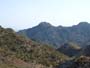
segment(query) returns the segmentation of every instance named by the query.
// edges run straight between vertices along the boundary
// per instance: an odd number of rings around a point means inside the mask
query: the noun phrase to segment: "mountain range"
[[[28,28],[28,29],[21,30],[18,32],[16,33],[21,34],[27,37],[28,38],[30,38],[34,40],[42,43],[49,44],[56,48],[58,48],[66,43],[71,42],[76,44],[81,47],[83,47],[88,44],[89,44],[90,40],[90,24],[87,22],[80,22],[79,24],[71,26],[72,27],[57,26],[57,27],[50,24],[51,23],[45,22],[41,22],[40,24],[32,28]]]
[[[0,26],[0,68],[89,68],[90,66],[90,49],[89,36],[90,24],[86,22],[82,22],[77,25],[75,25],[71,27],[61,27],[63,26],[56,27],[51,25],[51,24],[44,22],[43,22],[39,24],[39,25],[29,29],[22,30],[19,32],[15,32],[13,29],[9,28],[4,28]],[[63,44],[60,43],[60,45],[54,45],[54,43],[58,43],[54,41],[60,36],[58,32],[62,33],[61,39],[67,37],[65,36],[69,35],[67,41],[67,42],[63,42]],[[79,37],[79,40],[82,41],[84,40],[84,42],[78,42],[75,40],[72,39],[77,38]],[[38,36],[37,39],[31,38],[35,35]],[[33,36],[31,37],[27,36],[29,35],[28,32],[32,34]],[[53,43],[47,43],[51,40],[54,40]],[[42,38],[44,38],[45,39],[42,41],[40,41],[38,40]],[[76,36],[72,38],[71,38],[74,34]],[[74,41],[69,40],[69,37],[73,40]],[[67,34],[68,30],[70,32],[72,32]],[[48,40],[46,39],[49,38],[48,41],[45,41],[44,40]],[[87,41],[86,39],[83,39],[87,37]],[[66,40],[64,39],[63,39],[63,41]],[[70,37],[70,34],[72,36]],[[38,26],[38,31],[37,29]],[[64,30],[66,31],[63,31]],[[27,31],[27,34],[26,33]],[[74,32],[76,33],[73,33]],[[63,35],[64,34],[66,35]],[[57,35],[57,38],[56,37]]]

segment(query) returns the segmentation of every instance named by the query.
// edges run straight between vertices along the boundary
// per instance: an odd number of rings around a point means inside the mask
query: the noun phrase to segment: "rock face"
[[[19,32],[17,33],[22,34],[27,37],[35,40],[39,42],[41,42],[45,43],[50,44],[57,48],[64,44],[65,43],[69,42],[73,42],[81,46],[82,47],[87,44],[90,40],[90,36],[89,38],[90,34],[90,24],[87,22],[81,22],[77,25],[75,25],[71,27],[67,27],[59,26],[57,27],[53,26],[50,24],[46,22],[41,22],[40,24],[32,28],[27,29],[19,31]]]

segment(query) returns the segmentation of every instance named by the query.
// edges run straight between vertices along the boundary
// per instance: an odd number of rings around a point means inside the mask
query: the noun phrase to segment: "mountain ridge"
[[[36,41],[45,43],[50,44],[57,48],[61,46],[63,44],[67,42],[73,42],[81,46],[85,46],[83,45],[90,40],[90,38],[88,37],[90,34],[90,24],[87,22],[81,22],[77,25],[75,25],[70,27],[56,26],[58,27],[54,26],[53,26],[47,22],[41,22],[40,24],[32,28],[27,29],[18,31],[18,34],[23,34],[29,38],[36,40]]]

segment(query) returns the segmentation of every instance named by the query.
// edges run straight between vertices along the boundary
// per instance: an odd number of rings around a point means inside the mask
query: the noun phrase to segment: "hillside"
[[[68,57],[61,53],[57,51],[48,45],[44,44],[41,44],[33,41],[29,39],[26,39],[25,37],[18,35],[10,28],[6,28],[0,27],[0,68],[32,68],[30,67],[35,68],[46,68],[50,67],[52,68],[58,65],[58,64],[64,62],[67,58],[68,60]]]
[[[85,56],[81,56],[79,57],[78,57],[72,60],[66,61],[65,63],[61,64],[57,67],[55,68],[90,68],[90,57]]]
[[[36,41],[45,43],[50,44],[57,48],[64,44],[65,43],[69,42],[73,42],[77,44],[82,47],[84,47],[84,45],[90,41],[90,36],[89,38],[90,34],[90,24],[87,22],[81,22],[77,25],[76,25],[69,27],[58,26],[58,27],[53,26],[50,24],[46,22],[41,22],[40,24],[32,28],[27,29],[23,30],[21,30],[17,33],[22,34],[23,34],[23,35]]]
[[[90,56],[90,44],[88,45],[87,46],[83,48],[82,54],[86,56]]]
[[[76,54],[76,56],[72,49],[71,48],[70,51],[72,50],[72,53],[70,54],[70,52],[68,51],[66,51],[67,49],[64,50],[62,47],[61,51],[62,49],[64,52],[62,53],[66,53],[67,56],[69,52],[70,55],[72,54],[74,54],[74,57],[70,59],[56,67],[57,68],[90,68],[90,45],[86,45],[86,47],[82,48],[79,53],[80,54]],[[69,48],[70,48],[70,47],[69,46]]]
[[[70,56],[71,57],[78,55],[82,50],[82,48],[76,44],[71,42],[67,42],[69,43],[66,43],[59,48],[57,50],[65,54],[66,55]]]

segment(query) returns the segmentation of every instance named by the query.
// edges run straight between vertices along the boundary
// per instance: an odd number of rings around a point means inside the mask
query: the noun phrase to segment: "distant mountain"
[[[75,25],[71,27],[67,27],[59,26],[57,27],[53,26],[50,24],[46,22],[41,22],[40,24],[32,28],[27,29],[23,30],[21,30],[17,33],[22,34],[28,38],[30,38],[36,41],[45,43],[50,44],[57,48],[64,44],[65,43],[69,42],[73,42],[77,44],[82,47],[86,45],[86,42],[87,44],[90,40],[90,36],[89,38],[90,34],[90,24],[87,22],[81,22],[77,25]]]

